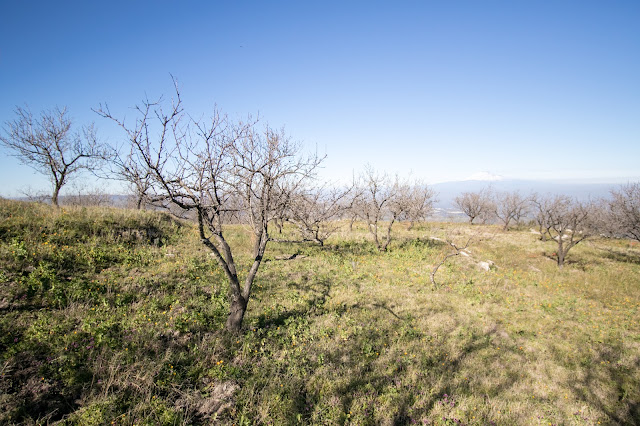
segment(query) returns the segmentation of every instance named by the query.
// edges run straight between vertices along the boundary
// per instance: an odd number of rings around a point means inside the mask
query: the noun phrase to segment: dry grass
[[[1,323],[0,421],[7,423],[136,424],[438,424],[629,424],[640,422],[640,248],[626,241],[594,240],[573,248],[562,271],[550,257],[554,244],[541,242],[527,229],[503,232],[498,227],[441,223],[427,224],[408,232],[402,223],[388,253],[378,253],[361,225],[349,233],[346,226],[322,248],[306,245],[271,244],[258,276],[242,336],[229,336],[222,331],[227,306],[225,280],[189,225],[137,213],[76,210],[63,222],[51,211],[1,202],[0,260],[4,266]],[[55,242],[70,247],[74,267],[44,244],[63,228],[75,236],[89,217],[103,217],[100,229],[92,238]],[[451,248],[430,237],[465,240],[472,236],[471,257],[456,256],[438,270],[438,289],[430,286],[428,272]],[[123,240],[118,224],[127,220],[129,230],[143,228],[152,219],[164,242]],[[230,230],[242,262],[249,262],[248,236],[241,227]],[[498,267],[487,272],[476,266],[480,260],[492,260]],[[278,260],[283,254],[300,254],[292,260]]]

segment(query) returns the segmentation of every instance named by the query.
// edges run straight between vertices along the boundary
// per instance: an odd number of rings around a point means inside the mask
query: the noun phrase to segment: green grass
[[[538,240],[528,229],[504,232],[497,227],[433,222],[409,231],[401,223],[387,253],[378,253],[362,225],[347,233],[347,225],[323,247],[271,243],[257,277],[242,336],[230,336],[223,331],[227,310],[227,285],[222,272],[198,240],[194,226],[157,213],[110,209],[65,209],[57,212],[44,205],[0,200],[0,423],[125,424],[424,424],[631,424],[640,422],[640,246],[621,240],[593,240],[573,248],[562,271],[550,257],[555,246]],[[456,256],[438,270],[436,289],[429,283],[429,272],[449,249],[432,236],[463,242],[472,235],[471,258]],[[249,265],[250,237],[242,226],[227,231],[243,266]],[[476,266],[479,260],[493,260],[498,268],[487,273]],[[276,258],[294,253],[299,255],[290,261]]]

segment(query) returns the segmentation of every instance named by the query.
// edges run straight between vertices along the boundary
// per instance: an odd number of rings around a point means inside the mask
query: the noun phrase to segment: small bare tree
[[[485,223],[490,218],[493,208],[490,191],[489,189],[483,189],[477,192],[464,192],[455,198],[454,203],[463,213],[469,217],[469,223],[472,225],[475,219],[479,219]]]
[[[98,163],[106,158],[106,149],[98,142],[94,125],[85,126],[80,131],[72,132],[73,122],[69,116],[66,108],[59,108],[43,111],[39,117],[35,117],[28,108],[17,107],[15,111],[16,119],[5,122],[4,134],[0,136],[0,142],[6,147],[12,151],[14,156],[22,163],[45,175],[51,180],[53,187],[51,198],[52,204],[57,207],[60,190],[76,173],[83,169],[95,169]]]
[[[392,239],[391,234],[394,223],[402,218],[408,207],[404,199],[400,195],[400,183],[398,177],[393,180],[386,174],[375,171],[371,166],[367,166],[357,185],[357,196],[353,203],[353,209],[365,223],[379,251],[386,251]],[[387,227],[381,233],[380,226]]]
[[[170,108],[165,111],[161,102],[144,101],[141,107],[137,107],[138,116],[134,123],[128,124],[112,115],[107,106],[100,106],[97,113],[114,121],[125,130],[134,149],[141,169],[149,170],[152,177],[152,193],[163,196],[182,211],[192,212],[195,216],[201,241],[213,254],[228,279],[230,311],[226,324],[227,331],[236,332],[240,331],[251,294],[252,286],[270,239],[269,225],[283,210],[283,205],[289,202],[291,195],[299,190],[321,161],[316,155],[304,157],[299,154],[300,148],[282,132],[266,127],[262,130],[257,129],[255,121],[234,123],[215,109],[208,121],[188,119],[183,110],[179,91],[174,81],[176,96]],[[242,282],[232,250],[224,234],[231,219],[246,223],[252,231],[253,259]]]
[[[624,184],[619,189],[610,191],[612,197],[608,204],[608,209],[606,217],[607,224],[606,228],[610,234],[621,237],[630,238],[640,242],[640,182]]]
[[[551,225],[548,220],[553,203],[553,199],[549,196],[542,196],[539,194],[535,193],[530,196],[530,201],[535,211],[534,219],[538,226],[541,241],[545,241],[549,238],[551,238]]]
[[[405,220],[409,221],[408,231],[414,228],[415,223],[423,221],[433,212],[433,205],[436,200],[436,194],[434,190],[421,182],[417,181],[410,185],[404,185],[400,188],[405,193],[400,195],[406,200],[407,206],[405,216]]]
[[[143,160],[139,156],[137,149],[129,144],[126,148],[127,154],[115,149],[111,156],[110,167],[108,178],[114,179],[125,183],[129,188],[130,193],[135,200],[135,207],[139,210],[147,205],[166,201],[166,198],[161,194],[153,194],[153,178],[152,171],[148,168]],[[130,141],[135,135],[128,135]]]
[[[522,217],[527,214],[529,204],[528,199],[523,197],[516,191],[512,192],[504,192],[496,194],[495,199],[492,205],[494,207],[493,214],[502,222],[504,231],[507,231],[511,222],[519,223]]]
[[[298,229],[303,241],[312,241],[323,247],[324,241],[338,229],[338,225],[335,221],[340,217],[343,212],[350,208],[350,203],[347,202],[353,188],[342,189],[334,188],[330,189],[320,188],[313,188],[297,195],[293,197],[287,216],[289,221],[293,223]]]
[[[557,196],[544,199],[538,199],[538,204],[545,207],[538,212],[541,216],[540,221],[546,229],[545,232],[554,240],[557,245],[555,256],[559,268],[563,268],[567,254],[574,247],[581,242],[597,233],[600,226],[598,222],[599,216],[593,203],[580,202],[567,196]]]
[[[60,197],[60,200],[63,205],[80,206],[107,206],[112,204],[110,195],[102,188],[90,185],[85,182],[75,181],[69,185],[69,188],[64,195]]]

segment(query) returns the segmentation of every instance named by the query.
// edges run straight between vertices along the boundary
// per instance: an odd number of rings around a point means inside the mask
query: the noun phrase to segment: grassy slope
[[[200,245],[193,227],[154,213],[115,210],[73,209],[54,212],[46,206],[0,200],[0,423],[66,422],[72,424],[170,424],[218,422],[224,424],[525,424],[629,424],[640,421],[640,249],[626,241],[595,240],[575,247],[561,272],[546,255],[554,252],[553,244],[540,242],[528,230],[505,232],[489,226],[433,224],[408,232],[402,224],[388,253],[377,254],[362,228],[333,237],[326,248],[271,243],[257,280],[243,336],[231,337],[222,332],[226,314],[226,281],[212,259]],[[457,256],[438,271],[439,288],[432,290],[427,274],[448,248],[428,236],[465,240],[472,235],[477,239],[470,247],[474,259]],[[249,241],[242,227],[228,231],[246,265]],[[478,260],[493,260],[499,268],[486,273],[475,266]],[[276,260],[281,254],[301,254],[293,260]]]

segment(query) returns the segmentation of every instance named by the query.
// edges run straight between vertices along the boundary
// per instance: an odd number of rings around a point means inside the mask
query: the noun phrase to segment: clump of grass
[[[525,230],[504,232],[493,226],[431,223],[408,230],[402,225],[388,252],[379,254],[360,223],[350,233],[346,226],[322,246],[275,243],[270,246],[254,287],[242,336],[232,336],[223,331],[227,310],[227,282],[211,256],[201,247],[193,226],[160,213],[84,208],[55,211],[43,205],[0,200],[0,423],[128,424],[542,424],[629,424],[639,421],[638,404],[640,398],[639,249],[624,241],[598,240],[575,248],[565,269],[560,271],[548,255],[553,248]],[[447,249],[430,236],[465,237],[482,234],[470,248],[471,257],[458,256],[438,271],[441,286],[433,290],[427,274]],[[238,262],[250,262],[250,237],[241,226],[227,232],[241,253]],[[479,260],[493,260],[498,268],[487,272],[476,267]],[[159,233],[149,238],[146,228]]]

